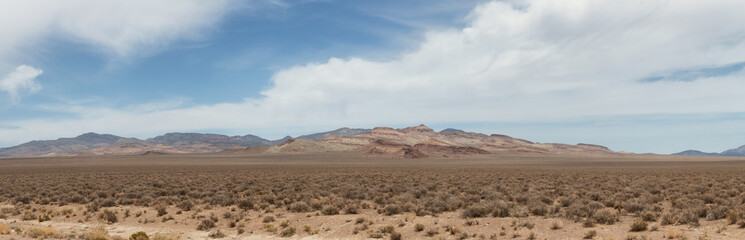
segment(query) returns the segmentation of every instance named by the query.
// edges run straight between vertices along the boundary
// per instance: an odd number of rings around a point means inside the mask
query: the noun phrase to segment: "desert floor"
[[[744,187],[724,180],[745,176],[745,158],[635,155],[595,156],[509,155],[474,155],[454,158],[446,157],[410,159],[337,153],[267,155],[238,153],[214,154],[78,157],[19,159],[0,159],[0,239],[94,239],[98,236],[110,239],[127,239],[134,233],[143,231],[153,239],[395,239],[400,233],[400,239],[584,239],[593,231],[597,232],[591,239],[745,239],[745,230],[738,225],[742,220],[733,220],[727,215],[741,210]],[[116,200],[121,194],[98,194],[118,202],[112,206],[99,204],[92,209],[96,194],[83,194],[86,200],[79,202],[63,202],[53,192],[75,192],[84,185],[116,186],[131,183],[146,185],[163,177],[167,189],[170,181],[183,184],[187,190],[203,186],[232,187],[234,179],[250,179],[249,187],[258,184],[275,188],[273,196],[285,188],[294,188],[300,200],[305,193],[296,186],[308,186],[332,193],[307,193],[319,204],[330,204],[336,200],[356,206],[352,214],[341,209],[328,215],[326,205],[301,211],[291,210],[293,199],[254,199],[251,207],[241,207],[230,199],[231,204],[210,204],[195,197],[193,207],[184,208],[175,203],[188,198],[188,192],[176,197],[157,199],[145,204]],[[383,199],[345,200],[344,193],[335,191],[333,187],[355,186],[389,187],[395,191],[405,191],[419,184],[448,185],[443,191],[463,195],[469,191],[478,191],[482,182],[485,189],[500,185],[503,180],[508,189],[499,190],[508,194],[525,183],[524,192],[556,197],[545,201],[550,213],[513,213],[508,217],[479,216],[466,218],[463,212],[470,206],[460,201],[455,209],[438,213],[420,214],[411,209],[389,214],[386,207],[395,204],[417,208],[425,202],[418,199],[406,200],[391,192],[388,196],[397,200]],[[655,195],[668,196],[649,202],[648,210],[653,217],[644,231],[630,232],[632,223],[639,219],[641,212],[631,213],[624,204],[605,203],[601,208],[617,214],[617,222],[610,224],[599,223],[587,224],[585,220],[565,216],[570,206],[560,207],[558,195],[569,196],[577,205],[611,201],[612,193],[635,192],[634,201]],[[689,194],[705,195],[714,194],[714,200],[696,201],[712,216],[699,218],[697,223],[662,224],[662,216]],[[597,189],[607,189],[596,200],[585,200],[585,189],[593,179],[602,179]],[[682,189],[635,190],[631,184],[653,188],[658,180]],[[527,209],[532,196],[509,204],[513,212]],[[209,219],[216,226],[198,230],[200,224]],[[161,201],[174,200],[159,211],[154,208]],[[721,206],[727,209],[722,216],[711,215]],[[489,197],[474,200],[472,205],[489,201]],[[24,203],[23,194],[29,195],[32,200]],[[104,211],[114,215],[117,220],[107,218]],[[469,188],[460,193],[458,187]],[[718,183],[733,185],[718,187]],[[492,196],[487,190],[482,196]]]

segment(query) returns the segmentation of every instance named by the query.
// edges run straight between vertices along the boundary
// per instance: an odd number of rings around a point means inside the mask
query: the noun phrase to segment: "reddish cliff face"
[[[424,125],[399,129],[381,127],[375,128],[371,131],[352,136],[341,137],[331,136],[320,141],[332,144],[353,145],[356,151],[366,154],[383,154],[396,155],[409,158],[421,158],[431,156],[451,156],[477,154],[502,153],[543,153],[578,154],[613,154],[614,152],[602,146],[583,144],[576,145],[536,143],[503,135],[488,135],[457,130],[452,130],[437,132]]]

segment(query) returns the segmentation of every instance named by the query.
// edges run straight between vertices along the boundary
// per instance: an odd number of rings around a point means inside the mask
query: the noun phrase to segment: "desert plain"
[[[338,152],[269,154],[240,151],[198,154],[149,154],[133,156],[88,156],[0,159],[0,239],[139,239],[207,239],[745,239],[745,158],[624,154],[614,155],[574,156],[562,154],[505,153],[418,158]]]

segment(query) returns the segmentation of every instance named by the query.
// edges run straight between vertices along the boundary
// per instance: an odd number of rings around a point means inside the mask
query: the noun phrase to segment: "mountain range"
[[[383,127],[378,127],[366,132],[354,135],[344,136],[329,135],[323,139],[316,141],[301,139],[291,139],[281,144],[269,147],[264,151],[270,153],[332,152],[334,151],[353,152],[369,155],[381,155],[398,156],[406,158],[446,157],[464,155],[502,153],[522,153],[545,154],[549,153],[571,155],[614,154],[622,154],[613,151],[603,146],[588,144],[579,144],[575,145],[552,143],[537,143],[525,140],[497,134],[488,135],[480,133],[467,132],[455,129],[448,129],[437,132],[423,125],[398,129]]]
[[[745,145],[744,145],[737,148],[726,150],[720,153],[709,153],[696,150],[688,150],[681,152],[672,154],[675,155],[700,156],[731,156],[740,157],[745,156]]]
[[[0,157],[28,157],[51,156],[88,155],[132,155],[156,152],[167,153],[191,153],[216,152],[232,148],[240,148],[266,146],[273,146],[288,141],[291,137],[274,140],[268,140],[254,135],[236,136],[229,136],[217,134],[189,133],[169,133],[144,140],[133,138],[127,138],[108,134],[86,133],[73,138],[60,138],[56,140],[37,140],[6,148],[0,148]],[[300,136],[299,139],[321,139],[329,135],[345,136],[359,134],[370,129],[359,129],[341,128],[333,131]]]

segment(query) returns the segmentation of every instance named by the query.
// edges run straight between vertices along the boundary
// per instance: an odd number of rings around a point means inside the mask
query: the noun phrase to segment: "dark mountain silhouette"
[[[440,131],[440,133],[449,132],[464,132],[463,130],[452,128],[447,128],[445,129]]]
[[[745,156],[745,145],[739,147],[738,148],[726,150],[718,155],[725,156]]]
[[[737,148],[733,149],[726,150],[720,153],[709,153],[696,150],[687,150],[682,152],[671,154],[673,155],[677,155],[698,156],[722,156],[741,157],[745,156],[745,145],[744,145]]]
[[[717,156],[720,154],[716,153],[709,153],[696,150],[687,150],[682,152],[671,154],[673,155],[677,155],[694,156]]]

